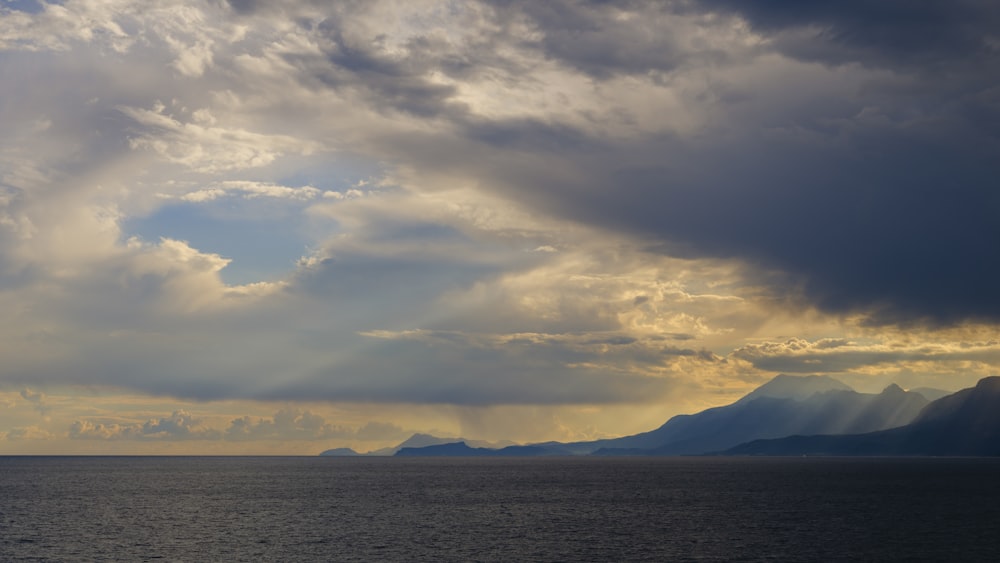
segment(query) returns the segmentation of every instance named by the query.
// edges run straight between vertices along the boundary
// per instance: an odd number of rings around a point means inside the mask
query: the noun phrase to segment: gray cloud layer
[[[757,65],[773,52],[806,63],[832,67],[793,66],[770,85],[721,81],[701,92],[724,123],[697,136],[647,135],[610,145],[579,131],[526,122],[465,123],[464,135],[487,151],[505,150],[508,161],[490,171],[516,193],[567,217],[655,238],[667,252],[698,256],[737,257],[789,274],[777,291],[799,288],[807,301],[829,312],[868,314],[871,323],[951,323],[969,319],[1000,320],[1000,301],[991,281],[1000,273],[997,176],[1000,127],[998,9],[990,3],[887,3],[876,9],[869,3],[757,3],[705,2],[678,6],[678,11],[718,10],[746,18],[761,41],[752,51],[722,53],[720,79],[743,64]],[[661,3],[609,4],[567,3],[554,10],[547,2],[544,8],[526,8],[546,57],[587,73],[599,81],[616,74],[640,76],[657,69],[670,81],[680,63],[707,65],[706,53],[677,53],[648,38],[669,35],[667,27],[644,33],[644,27],[657,20],[644,13],[664,9]],[[613,41],[617,49],[573,48],[581,40]],[[633,7],[639,16],[623,24],[611,17]],[[576,169],[568,181],[551,168]],[[615,64],[617,51],[626,51],[628,63]],[[540,159],[547,163],[542,171],[530,166]],[[531,158],[518,159],[510,153],[529,153]]]
[[[322,54],[285,59],[302,70],[298,77],[338,90],[353,90],[378,111],[399,112],[440,123],[438,131],[379,140],[379,149],[419,169],[442,167],[466,175],[491,177],[494,187],[565,217],[647,237],[671,254],[738,258],[788,275],[775,289],[779,294],[797,290],[806,301],[832,313],[866,313],[872,323],[954,323],[969,319],[1000,320],[1000,302],[991,282],[998,273],[997,171],[1000,106],[996,86],[1000,72],[1000,10],[991,2],[707,2],[499,2],[465,10],[456,19],[483,31],[457,41],[415,33],[395,49],[387,50],[382,36],[356,32],[350,15],[327,18],[313,30],[325,40]],[[540,60],[589,77],[597,88],[623,77],[670,86],[702,73],[709,78],[684,102],[684,110],[717,115],[695,136],[662,130],[610,141],[597,121],[568,123],[549,117],[483,118],[458,100],[458,88],[430,80],[434,72],[458,80],[532,81]],[[773,81],[761,82],[745,76],[742,70],[774,67]],[[602,119],[642,119],[629,106]],[[237,3],[240,12],[252,11],[250,4]]]
[[[4,138],[0,142],[0,298],[12,320],[3,326],[4,379],[21,384],[64,382],[111,384],[188,397],[543,404],[652,400],[667,393],[687,369],[722,373],[743,341],[722,336],[765,321],[773,304],[862,318],[870,325],[952,325],[971,321],[998,322],[1000,122],[1000,14],[990,2],[583,2],[320,2],[287,0],[159,4],[154,12],[128,2],[48,4],[35,14],[5,10],[0,21]],[[297,201],[303,216],[327,228],[277,282],[227,288],[219,279],[227,259],[176,239],[138,240],[123,229],[126,217],[139,220],[168,203],[226,205],[224,194]],[[743,347],[732,358],[762,369],[842,368],[828,357],[792,357]],[[386,174],[354,197],[333,180],[353,157]],[[125,431],[138,435],[189,432],[193,420],[180,416]],[[847,367],[939,358],[854,353]],[[247,433],[273,434],[268,424],[246,423]]]

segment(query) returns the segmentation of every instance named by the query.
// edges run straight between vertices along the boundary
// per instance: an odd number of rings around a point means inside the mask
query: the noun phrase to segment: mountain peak
[[[894,383],[890,383],[880,394],[894,394],[905,393],[905,391],[898,385]]]
[[[817,393],[829,391],[853,391],[852,388],[832,377],[820,375],[796,376],[784,374],[780,374],[742,398],[740,402],[746,401],[763,397],[778,398],[788,398],[798,400],[806,399]]]

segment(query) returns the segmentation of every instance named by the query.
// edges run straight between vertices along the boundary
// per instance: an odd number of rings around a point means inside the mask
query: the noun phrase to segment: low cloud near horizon
[[[998,372],[1000,197],[1000,7],[987,0],[757,3],[723,0],[482,2],[163,1],[152,7],[126,0],[0,1],[0,267],[0,452],[77,450],[218,442],[268,453],[276,441],[381,447],[412,429],[493,440],[575,439],[647,430],[674,414],[727,403],[779,373],[832,375],[866,392],[890,383],[956,389]]]

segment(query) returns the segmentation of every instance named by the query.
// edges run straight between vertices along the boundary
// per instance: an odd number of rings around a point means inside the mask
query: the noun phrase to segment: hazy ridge
[[[691,414],[674,416],[654,430],[624,437],[582,442],[550,442],[522,445],[489,443],[416,434],[397,446],[360,454],[348,448],[335,448],[321,453],[325,456],[385,455],[443,457],[565,456],[569,455],[628,456],[705,455],[1000,455],[1000,415],[994,414],[1000,404],[1000,377],[985,378],[975,387],[951,394],[936,389],[905,390],[892,383],[880,393],[858,393],[839,380],[826,376],[801,376],[779,375],[732,404]]]

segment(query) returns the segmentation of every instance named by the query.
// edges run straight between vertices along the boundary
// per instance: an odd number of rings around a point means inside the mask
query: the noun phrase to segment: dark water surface
[[[450,561],[835,560],[1000,560],[1000,459],[857,459],[597,458],[489,459],[189,457],[0,457],[0,561]]]

